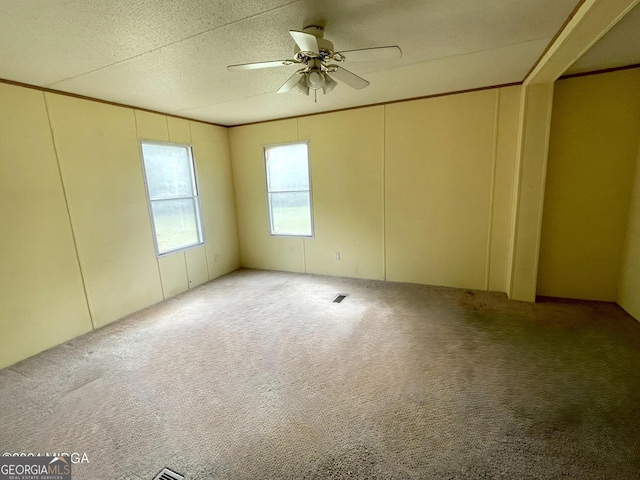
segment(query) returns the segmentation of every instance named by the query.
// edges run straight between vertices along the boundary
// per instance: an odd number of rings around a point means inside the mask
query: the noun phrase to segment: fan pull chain
[[[317,90],[314,90],[314,103],[317,103]]]

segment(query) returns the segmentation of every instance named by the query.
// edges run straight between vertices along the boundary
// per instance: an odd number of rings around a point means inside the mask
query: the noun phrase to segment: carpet
[[[504,294],[439,287],[265,271],[239,270],[0,371],[0,453],[85,453],[87,461],[73,464],[74,480],[150,480],[165,466],[191,479],[293,479],[638,479],[640,470],[640,325],[615,304],[545,299],[533,304],[509,301]],[[348,295],[340,304],[331,301],[340,292]]]

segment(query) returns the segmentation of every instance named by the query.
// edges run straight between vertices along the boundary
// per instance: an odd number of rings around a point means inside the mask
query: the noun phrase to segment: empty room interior
[[[390,0],[112,1],[82,0],[0,1],[0,468],[51,456],[77,480],[306,479],[640,479],[640,13],[639,0]]]

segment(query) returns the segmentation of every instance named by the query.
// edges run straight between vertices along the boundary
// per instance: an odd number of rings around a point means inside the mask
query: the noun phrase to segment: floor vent
[[[183,480],[184,478],[185,477],[167,468],[165,468],[155,476],[153,480]]]
[[[334,303],[341,303],[347,296],[347,294],[338,294],[333,300]]]

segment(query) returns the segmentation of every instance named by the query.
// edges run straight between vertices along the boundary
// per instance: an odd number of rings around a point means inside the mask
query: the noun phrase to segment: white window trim
[[[267,213],[268,219],[268,232],[271,237],[282,238],[301,238],[306,239],[315,238],[313,199],[312,185],[311,158],[310,143],[307,139],[306,141],[299,141],[271,144],[263,145],[262,164],[263,162],[266,200]],[[309,203],[310,223],[311,235],[281,234],[273,233],[273,222],[269,194],[273,192],[269,191],[267,164],[266,153],[267,148],[293,145],[298,144],[306,144],[307,148],[307,169],[309,180]],[[277,193],[288,193],[286,192],[274,192]],[[295,192],[304,192],[305,190]]]
[[[196,160],[193,150],[193,145],[173,142],[139,139],[138,143],[139,147],[145,191],[151,226],[155,252],[157,258],[161,258],[173,254],[201,247],[205,244],[205,233],[202,218],[202,210]],[[188,149],[189,154],[192,177],[194,184],[195,196],[178,197],[165,200],[186,199],[196,198],[196,221],[199,237],[199,242],[194,244],[173,249],[160,253],[157,238],[155,222],[147,179],[146,169],[144,159],[143,144],[180,147]],[[153,200],[157,202],[163,200]]]

